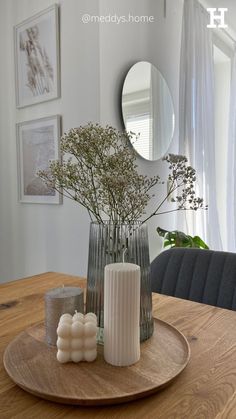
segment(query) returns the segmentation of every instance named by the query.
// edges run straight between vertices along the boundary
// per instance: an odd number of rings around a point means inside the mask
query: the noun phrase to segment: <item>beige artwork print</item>
[[[27,70],[27,86],[30,90],[34,96],[42,95],[46,93],[50,93],[53,89],[54,77],[52,64],[51,66],[48,55],[45,47],[42,47],[40,43],[40,33],[38,24],[30,27],[24,31],[20,34],[20,51],[25,54]]]

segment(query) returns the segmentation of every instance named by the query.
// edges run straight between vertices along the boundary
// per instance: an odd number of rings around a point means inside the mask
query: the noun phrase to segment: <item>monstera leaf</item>
[[[164,247],[170,246],[171,248],[176,247],[198,248],[203,249],[210,249],[207,245],[199,236],[195,236],[193,237],[189,235],[187,235],[183,232],[177,230],[171,231],[165,230],[159,227],[157,227],[157,232],[159,236],[164,238]]]

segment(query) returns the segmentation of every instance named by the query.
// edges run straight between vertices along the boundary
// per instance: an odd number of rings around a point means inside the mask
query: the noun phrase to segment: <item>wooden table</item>
[[[236,312],[226,310],[158,294],[153,294],[153,309],[155,316],[172,324],[185,334],[191,346],[191,359],[189,364],[182,374],[167,388],[151,397],[122,405],[91,408],[67,406],[45,401],[25,392],[13,383],[5,372],[2,361],[3,354],[7,345],[18,333],[44,318],[44,294],[46,290],[63,284],[85,286],[85,280],[66,275],[54,273],[48,273],[0,285],[0,415],[0,419],[11,418],[20,418],[29,419],[38,418],[51,419],[55,418],[118,419],[129,418],[134,419],[202,419],[206,418],[231,419],[236,419]]]

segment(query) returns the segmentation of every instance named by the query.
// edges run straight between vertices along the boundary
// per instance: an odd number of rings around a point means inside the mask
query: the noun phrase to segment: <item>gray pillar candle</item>
[[[45,295],[45,317],[46,339],[47,343],[51,345],[56,345],[57,338],[57,334],[56,332],[59,320],[62,314],[67,313],[73,315],[76,311],[84,313],[84,298],[83,289],[76,287],[62,287],[49,290]]]

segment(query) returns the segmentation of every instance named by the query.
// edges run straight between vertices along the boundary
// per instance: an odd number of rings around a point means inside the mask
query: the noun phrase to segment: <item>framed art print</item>
[[[16,89],[16,106],[20,108],[41,102],[58,98],[60,94],[59,65],[59,22],[58,5],[53,5],[47,9],[22,22],[14,27],[15,61]]]
[[[60,129],[60,115],[19,123],[16,125],[17,143],[18,171],[18,189],[19,201],[25,203],[62,204],[62,198],[60,193],[48,187],[38,175],[38,170],[47,170],[51,160],[56,160],[60,159],[59,147]]]

